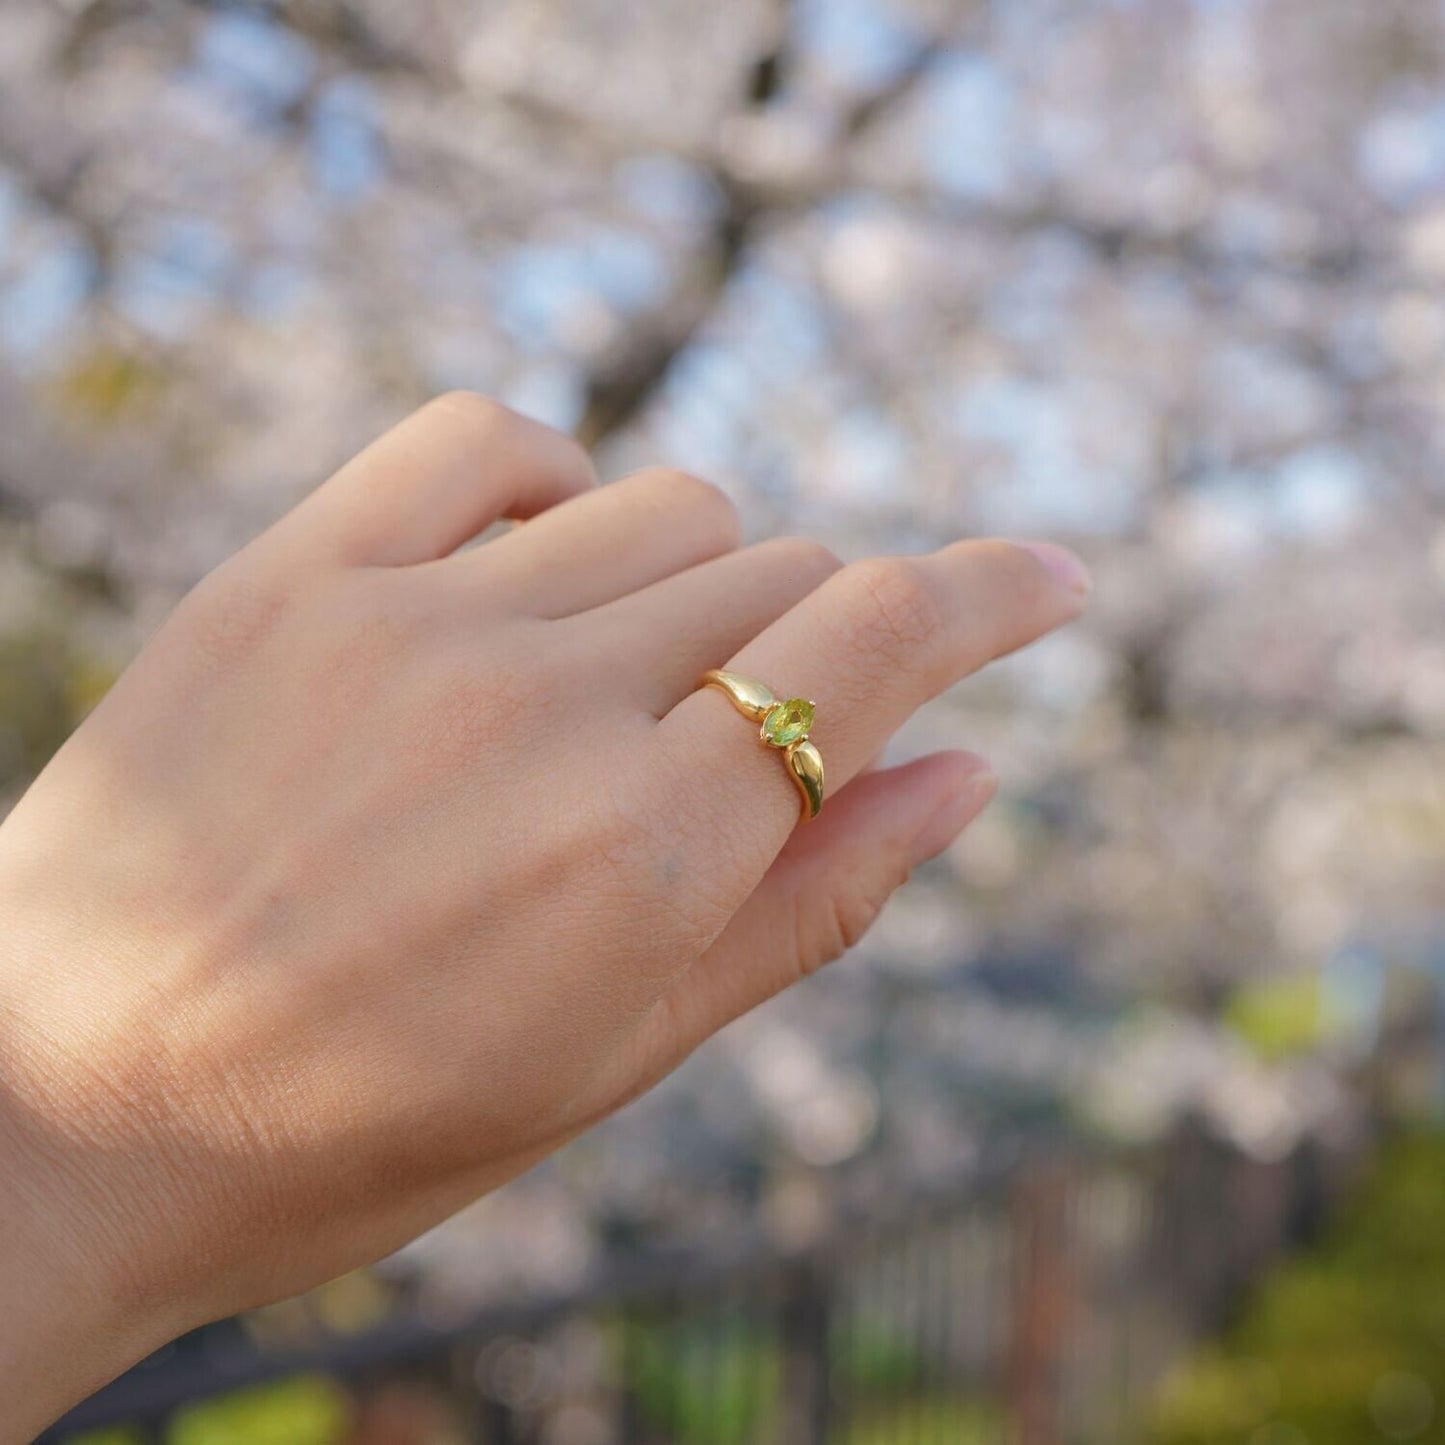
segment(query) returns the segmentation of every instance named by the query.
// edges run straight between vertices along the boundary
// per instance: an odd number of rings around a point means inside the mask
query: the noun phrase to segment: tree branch
[[[595,445],[621,430],[646,408],[679,357],[694,340],[743,265],[752,241],[770,213],[790,209],[786,193],[771,194],[740,180],[720,162],[714,162],[709,171],[723,198],[723,206],[691,271],[658,310],[589,380],[585,407],[577,432],[584,444]],[[883,86],[858,100],[844,115],[838,129],[840,148],[853,145],[916,90],[954,39],[951,30],[925,41]],[[782,26],[777,49],[754,63],[747,88],[748,106],[758,111],[779,94],[778,78],[786,71],[788,38]]]

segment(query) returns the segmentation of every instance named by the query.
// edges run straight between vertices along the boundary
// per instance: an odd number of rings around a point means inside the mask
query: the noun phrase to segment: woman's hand
[[[840,565],[818,544],[788,539],[740,549],[735,511],[716,489],[675,471],[648,470],[601,489],[574,443],[483,398],[447,396],[399,426],[198,587],[0,827],[0,1268],[31,1303],[0,1321],[0,1383],[29,1430],[149,1348],[206,1319],[294,1292],[395,1248],[642,1091],[720,1026],[845,950],[917,862],[943,848],[989,799],[994,781],[980,760],[957,752],[874,773],[864,767],[916,707],[966,674],[1075,616],[1087,590],[1082,568],[1059,549],[965,541],[930,556]],[[798,827],[798,798],[780,763],[721,694],[694,687],[715,666],[730,666],[818,703],[814,738],[827,762],[829,799],[818,821]],[[499,517],[536,518],[476,549],[455,551]]]

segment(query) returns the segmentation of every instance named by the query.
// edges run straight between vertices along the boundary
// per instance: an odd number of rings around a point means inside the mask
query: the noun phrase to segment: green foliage
[[[300,1376],[272,1386],[243,1391],[200,1404],[178,1413],[167,1431],[166,1445],[338,1445],[346,1438],[351,1412],[347,1395],[335,1382],[320,1376]]]
[[[833,1346],[838,1369],[854,1395],[865,1395],[917,1388],[923,1372],[922,1362],[912,1342],[884,1322],[850,1321],[846,1330]]]
[[[628,1324],[637,1402],[648,1426],[676,1445],[749,1445],[775,1432],[782,1385],[781,1344],[775,1332],[753,1322],[733,1320],[721,1323],[698,1321],[669,1327],[660,1323]],[[1002,1438],[1002,1417],[994,1405],[976,1400],[929,1396],[921,1385],[922,1366],[916,1355],[885,1326],[870,1328],[859,1324],[835,1341],[835,1359],[842,1389],[854,1403],[839,1437],[840,1445],[883,1445],[906,1438],[947,1440],[952,1445],[982,1445]]]
[[[856,1419],[849,1421],[841,1437],[840,1445],[896,1445],[903,1441],[945,1442],[949,1445],[995,1445],[1006,1438],[1006,1423],[1002,1412],[990,1403],[968,1400],[924,1399],[861,1412]]]
[[[1310,1052],[1318,1047],[1329,1029],[1318,974],[1310,973],[1287,977],[1264,978],[1244,984],[1234,994],[1225,1010],[1225,1021],[1238,1037],[1263,1058],[1275,1060]]]
[[[644,1419],[682,1445],[744,1445],[763,1433],[763,1424],[776,1413],[781,1373],[776,1337],[754,1324],[736,1321],[717,1323],[698,1321],[668,1328],[659,1324],[634,1324],[631,1345],[635,1362],[635,1390]]]
[[[1317,1250],[1289,1262],[1268,1278],[1234,1331],[1187,1365],[1165,1387],[1145,1436],[1151,1445],[1353,1445],[1395,1441],[1445,1445],[1445,1136],[1424,1134],[1400,1139],[1387,1148],[1363,1191],[1331,1237]]]
[[[134,351],[101,342],[74,361],[58,380],[56,396],[64,415],[95,426],[113,426],[124,421],[150,418],[171,385],[171,376],[164,366]]]
[[[647,1425],[677,1445],[750,1445],[775,1430],[782,1389],[781,1343],[775,1331],[753,1322],[735,1320],[722,1322],[696,1321],[670,1327],[654,1322],[626,1325],[637,1401]],[[924,1367],[915,1350],[884,1322],[852,1321],[833,1341],[833,1358],[841,1392],[854,1402],[839,1445],[872,1445],[917,1435],[963,1445],[1000,1439],[1000,1417],[995,1407],[975,1401],[929,1396],[923,1381]]]

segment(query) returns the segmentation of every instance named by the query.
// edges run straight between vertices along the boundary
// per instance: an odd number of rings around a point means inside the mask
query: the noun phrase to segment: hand
[[[1082,568],[1059,548],[965,541],[926,557],[840,564],[816,543],[787,539],[739,549],[735,512],[718,490],[677,472],[650,469],[598,490],[586,457],[569,440],[477,397],[436,401],[382,439],[196,589],[0,827],[0,1216],[9,1222],[0,1259],[85,1325],[0,1323],[0,1381],[13,1399],[26,1362],[65,1357],[28,1426],[183,1328],[302,1289],[386,1252],[522,1170],[659,1078],[716,1029],[841,952],[861,934],[913,865],[944,847],[989,799],[994,781],[981,760],[954,752],[883,772],[865,766],[914,708],[970,671],[1074,617],[1087,590]],[[721,694],[694,684],[712,666],[728,666],[815,701],[830,793],[818,820],[798,826],[799,800],[779,760]],[[500,517],[536,518],[470,551],[455,550]]]

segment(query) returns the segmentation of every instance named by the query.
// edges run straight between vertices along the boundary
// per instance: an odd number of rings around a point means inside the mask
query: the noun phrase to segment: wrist
[[[49,1109],[33,1077],[44,1070],[0,1011],[0,1397],[6,1400],[0,1444],[28,1440],[69,1408],[180,1331],[184,1324],[169,1320],[154,1291],[145,1290],[133,1253],[120,1238],[113,1221],[124,1201],[109,1201],[103,1143],[82,1166],[79,1141]]]

